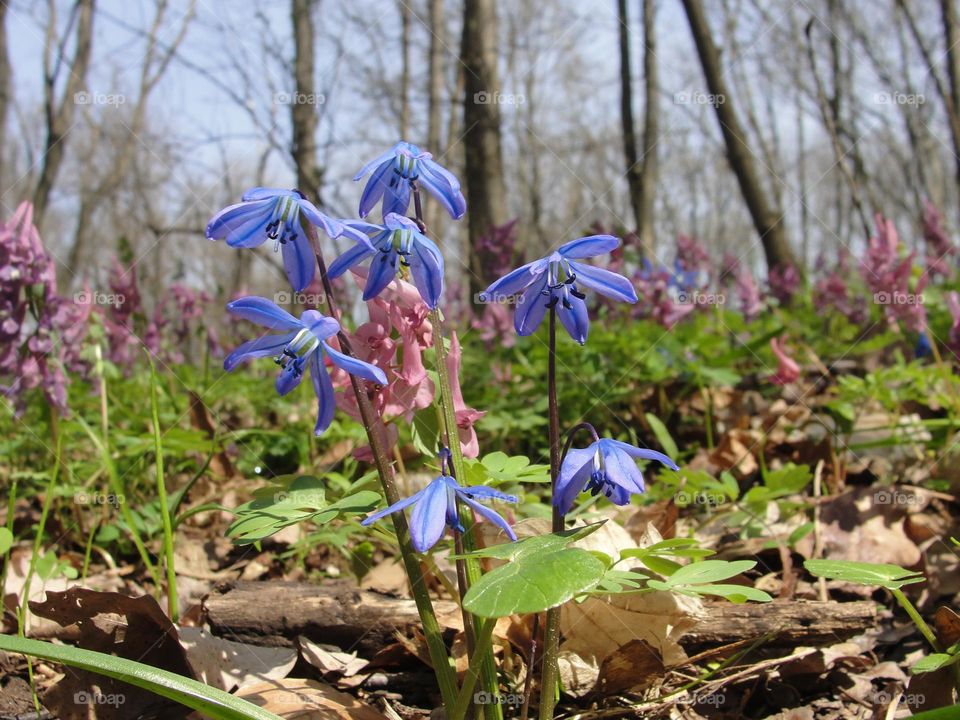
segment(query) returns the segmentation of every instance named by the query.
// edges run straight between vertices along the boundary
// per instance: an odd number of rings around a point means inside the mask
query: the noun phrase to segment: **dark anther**
[[[579,299],[585,299],[586,295],[582,292],[574,288],[570,290],[570,294]]]
[[[305,200],[306,198],[305,194],[297,188],[292,188],[292,192],[296,193],[300,198]]]
[[[556,296],[552,296],[550,300],[547,302],[546,306],[549,310],[550,309],[554,308],[557,304],[559,300],[560,299]]]

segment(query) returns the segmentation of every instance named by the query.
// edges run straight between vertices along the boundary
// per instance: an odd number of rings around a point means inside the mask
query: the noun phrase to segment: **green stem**
[[[420,563],[411,544],[409,530],[405,514],[401,512],[393,514],[393,521],[402,559],[421,621],[429,652],[445,708],[449,712],[454,706],[457,696],[456,678],[431,601]],[[350,380],[357,402],[362,422],[370,444],[378,474],[387,504],[392,505],[400,500],[391,464],[388,458],[382,423],[373,406],[361,381],[350,373]],[[312,242],[322,284],[331,317],[337,318],[332,287],[316,233],[308,224],[307,231]],[[338,335],[342,352],[356,358],[346,334],[342,330]]]
[[[556,701],[556,691],[559,673],[557,661],[559,640],[560,606],[547,609],[544,639],[543,666],[541,678],[539,720],[552,720]],[[554,305],[549,311],[548,380],[548,398],[551,492],[551,498],[556,497],[556,488],[560,467],[560,439],[559,416],[556,381],[556,309]],[[552,528],[554,532],[562,531],[565,526],[565,519],[557,505],[552,504]]]
[[[470,658],[470,663],[451,715],[449,720],[462,720],[465,716],[474,699],[472,695],[478,677],[482,672],[483,663],[485,655],[492,655],[492,649],[493,631],[496,625],[496,617],[482,621],[479,625],[479,631],[477,639],[477,646]],[[489,700],[494,701],[486,703],[484,707],[488,705],[499,705],[496,694],[488,696]]]
[[[160,429],[157,393],[157,378],[155,366],[152,357],[147,353],[150,368],[151,406],[153,431],[155,451],[156,479],[157,492],[162,521],[167,585],[168,615],[173,623],[177,623],[179,619],[179,613],[175,570],[173,524],[165,486],[162,440]]]
[[[3,555],[3,568],[0,572],[0,597],[4,597],[7,577],[10,563],[10,559],[14,544],[13,539],[15,506],[17,497],[18,485],[18,480],[14,478],[11,484],[10,494],[8,498],[7,507],[6,528],[11,536],[11,542],[10,546]]]
[[[892,594],[917,627],[923,636],[928,642],[936,653],[942,651],[934,633],[921,616],[915,607],[911,602],[899,588],[890,588]]]

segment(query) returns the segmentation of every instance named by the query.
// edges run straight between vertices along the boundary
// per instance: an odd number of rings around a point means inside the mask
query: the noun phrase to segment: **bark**
[[[617,0],[617,7],[619,26],[620,90],[621,105],[620,110],[625,165],[631,206],[633,211],[636,229],[638,234],[643,222],[641,185],[641,173],[634,122],[631,59],[629,36],[630,36],[629,18],[627,10],[627,0]]]
[[[641,248],[644,253],[653,253],[655,238],[654,228],[656,187],[658,178],[659,162],[658,154],[659,136],[660,93],[656,44],[655,18],[656,14],[656,0],[643,0],[643,10],[642,15],[644,46],[643,64],[644,68],[644,97],[645,101],[643,143],[643,151],[641,159],[640,188],[640,218],[638,222],[638,231]]]
[[[470,251],[469,264],[471,293],[478,293],[493,279],[487,269],[489,260],[478,247],[479,240],[506,221],[506,194],[503,176],[500,117],[498,101],[500,93],[497,65],[497,26],[494,0],[465,0],[461,52],[461,61],[464,67],[464,112],[465,184],[468,213]]]
[[[736,177],[744,200],[763,247],[768,270],[787,265],[797,265],[790,247],[783,220],[783,213],[771,203],[763,189],[750,149],[745,140],[746,134],[735,108],[734,97],[730,94],[721,69],[719,52],[713,40],[701,0],[683,0],[684,9],[690,26],[710,94],[717,98],[714,107],[726,148],[728,162]]]
[[[401,49],[402,57],[400,87],[400,107],[399,130],[400,138],[407,141],[410,121],[410,106],[409,102],[410,84],[410,39],[411,11],[405,0],[398,0],[398,7],[401,23]]]
[[[4,171],[7,132],[7,119],[10,102],[11,76],[11,68],[7,44],[6,23],[7,10],[8,6],[6,2],[0,2],[0,182],[6,187]]]
[[[324,171],[317,163],[317,148],[316,135],[318,122],[316,89],[314,72],[315,58],[313,42],[315,35],[313,12],[317,0],[292,0],[291,9],[295,51],[293,71],[296,91],[291,100],[291,118],[293,134],[290,152],[296,168],[298,188],[315,203],[322,204],[320,192]]]
[[[427,21],[429,30],[427,93],[428,98],[427,119],[427,150],[437,156],[442,154],[442,141],[443,103],[445,84],[443,53],[446,43],[445,39],[444,0],[429,0]],[[427,227],[435,230],[442,210],[436,203],[430,203],[425,207]]]
[[[289,645],[301,634],[311,639],[374,653],[394,641],[397,632],[413,632],[420,622],[413,601],[357,588],[344,580],[321,585],[297,582],[242,582],[221,585],[205,598],[201,607],[213,633],[241,641],[264,645]],[[829,644],[857,635],[876,623],[877,607],[873,601],[833,602],[793,601],[788,603],[753,604],[705,603],[705,618],[678,640],[685,649],[698,649],[763,638],[765,647]],[[434,605],[441,628],[450,631],[462,630],[462,619],[456,602],[436,599]]]
[[[49,198],[62,164],[68,136],[78,104],[78,96],[85,88],[92,50],[92,40],[95,0],[75,0],[68,29],[75,24],[75,50],[66,69],[67,77],[60,98],[56,98],[56,83],[66,61],[64,47],[66,38],[58,43],[56,39],[56,11],[54,1],[48,2],[49,16],[44,57],[44,112],[46,133],[42,165],[33,195],[34,223],[41,225],[49,202]]]

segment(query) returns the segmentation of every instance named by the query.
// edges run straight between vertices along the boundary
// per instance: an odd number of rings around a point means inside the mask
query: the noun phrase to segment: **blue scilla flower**
[[[425,552],[434,546],[442,536],[446,526],[464,533],[457,509],[457,499],[463,502],[479,515],[502,529],[512,541],[516,541],[516,535],[506,520],[493,510],[476,501],[494,499],[515,503],[519,501],[516,496],[507,495],[486,486],[462,487],[452,476],[441,474],[422,490],[364,519],[361,524],[367,526],[387,516],[413,505],[409,525],[412,544],[416,552]]]
[[[569,513],[577,497],[583,490],[589,490],[593,495],[602,494],[617,505],[627,505],[632,494],[645,492],[643,475],[636,464],[635,459],[656,460],[673,470],[679,470],[678,466],[667,456],[657,451],[639,448],[620,441],[605,438],[597,440],[586,448],[569,450],[562,463],[553,499],[553,503],[562,514]]]
[[[583,345],[586,341],[589,329],[589,319],[581,285],[615,300],[631,303],[637,302],[636,292],[628,279],[616,273],[576,261],[609,252],[619,246],[619,239],[609,235],[596,235],[576,239],[563,245],[549,256],[524,265],[491,284],[480,297],[485,302],[496,302],[518,293],[523,293],[518,299],[514,325],[519,335],[531,335],[539,326],[548,308],[555,307],[560,321],[573,339]]]
[[[318,403],[318,416],[315,428],[316,435],[322,434],[331,424],[335,409],[334,388],[323,358],[328,357],[333,364],[351,374],[383,385],[387,385],[387,378],[380,368],[338,352],[325,341],[338,333],[340,326],[337,321],[314,310],[306,310],[299,320],[265,298],[252,296],[241,298],[228,304],[227,309],[232,315],[248,320],[279,333],[266,335],[244,343],[227,356],[224,362],[225,370],[230,371],[244,360],[272,356],[280,367],[275,386],[279,395],[285,395],[299,385],[305,370],[309,369]]]
[[[323,214],[297,190],[288,190],[258,187],[247,191],[242,197],[242,202],[223,209],[212,218],[206,227],[206,237],[211,240],[223,239],[232,247],[248,248],[257,247],[267,240],[273,241],[275,251],[281,250],[285,271],[294,290],[301,291],[312,281],[316,266],[313,249],[301,223],[301,216],[332,238],[344,235],[357,240],[356,234],[341,223]]]
[[[411,192],[411,181],[416,181],[436,198],[455,220],[465,215],[466,203],[460,188],[460,183],[454,175],[433,160],[431,153],[422,151],[415,145],[401,141],[388,151],[365,165],[353,180],[358,181],[373,170],[361,197],[359,209],[359,217],[367,217],[382,197],[382,213],[384,217],[391,213],[406,214],[409,207]]]
[[[396,277],[411,278],[425,303],[432,309],[436,307],[443,290],[444,260],[439,248],[428,238],[420,232],[416,223],[404,216],[392,213],[385,216],[383,225],[357,221],[344,221],[345,225],[358,232],[362,239],[333,262],[329,269],[329,277],[335,279],[352,267],[372,257],[363,296],[364,301],[374,298]]]

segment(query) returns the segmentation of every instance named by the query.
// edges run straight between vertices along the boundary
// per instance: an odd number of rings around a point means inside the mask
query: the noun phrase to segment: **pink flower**
[[[788,355],[785,347],[786,335],[779,338],[771,338],[770,343],[771,348],[778,361],[778,365],[776,373],[767,379],[772,383],[778,385],[784,385],[795,382],[800,378],[800,367],[794,359]]]
[[[932,202],[925,200],[923,205],[922,222],[922,229],[926,247],[926,254],[927,272],[933,275],[950,276],[952,272],[951,259],[957,253],[957,249],[951,241],[943,225],[943,216]]]
[[[479,454],[479,444],[473,425],[487,413],[476,410],[467,406],[463,398],[460,385],[459,374],[461,359],[461,347],[456,332],[451,332],[451,345],[446,360],[447,369],[450,379],[453,404],[462,452],[465,457],[476,458]]]
[[[751,323],[760,313],[764,307],[759,289],[747,267],[743,266],[735,271],[735,281],[736,291],[740,300],[740,309],[746,321]]]

